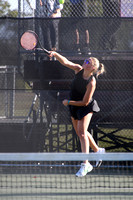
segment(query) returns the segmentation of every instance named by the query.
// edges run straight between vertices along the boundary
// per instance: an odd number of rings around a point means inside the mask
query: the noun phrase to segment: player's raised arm
[[[78,73],[81,69],[82,71],[82,66],[78,64],[72,62],[67,59],[67,58],[56,52],[52,51],[50,55],[50,57],[54,57],[53,56],[63,65],[75,71],[75,73]]]

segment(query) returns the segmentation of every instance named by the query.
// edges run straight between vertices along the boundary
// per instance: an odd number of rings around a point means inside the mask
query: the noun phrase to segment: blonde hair
[[[102,75],[105,71],[105,69],[104,64],[100,63],[98,59],[94,57],[90,57],[91,61],[92,59],[92,64],[95,68],[95,71],[94,69],[93,74],[97,75],[95,76],[98,77],[101,73]]]

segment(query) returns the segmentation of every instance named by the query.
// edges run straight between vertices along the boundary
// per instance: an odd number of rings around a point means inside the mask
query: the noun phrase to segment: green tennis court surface
[[[31,156],[30,161],[7,161],[7,157],[5,161],[0,161],[0,200],[6,200],[13,199],[11,200],[33,199],[38,200],[53,199],[62,200],[68,199],[72,200],[81,199],[86,200],[90,199],[94,200],[129,200],[133,199],[133,158],[131,154],[131,161],[112,161],[104,160],[100,168],[94,168],[92,172],[88,173],[87,176],[80,178],[76,177],[75,174],[79,168],[80,161],[66,161],[62,162],[59,157],[59,161],[41,161],[39,162]],[[95,165],[95,161],[91,161],[91,164]],[[109,157],[107,154],[106,156],[108,159]]]
[[[48,174],[43,174],[43,168],[41,174],[33,173],[34,174],[26,172],[18,174],[18,172],[9,174],[7,173],[1,175],[0,200],[11,199],[19,199],[17,200],[24,199],[81,199],[79,198],[86,199],[133,199],[133,173],[131,174],[129,172],[124,175],[117,174],[118,169],[114,170],[112,175],[106,173],[107,169],[101,170],[97,169],[90,173],[85,177],[79,178],[75,177],[75,174],[67,174],[67,170],[64,168],[64,174],[50,174],[48,171]],[[40,169],[36,169],[36,171],[39,170]],[[45,166],[44,169],[45,172]],[[55,171],[55,169],[52,170]],[[75,171],[77,170],[72,170]],[[105,175],[104,173],[105,170]]]

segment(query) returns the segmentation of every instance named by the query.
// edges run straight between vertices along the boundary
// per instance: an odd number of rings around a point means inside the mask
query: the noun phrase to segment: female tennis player
[[[50,55],[50,57],[54,57],[63,65],[75,71],[75,77],[71,86],[70,97],[69,101],[68,99],[63,100],[63,104],[66,106],[69,106],[72,122],[75,130],[80,140],[82,152],[87,153],[89,153],[89,145],[93,150],[95,152],[102,153],[106,152],[104,148],[99,148],[91,135],[88,131],[88,127],[90,123],[93,113],[96,113],[100,111],[100,109],[96,101],[96,100],[93,99],[93,95],[96,88],[96,77],[97,77],[105,71],[104,69],[104,65],[100,63],[98,59],[93,57],[91,57],[85,60],[82,66],[78,64],[73,63],[63,56],[56,52],[52,51]],[[79,170],[76,174],[77,177],[81,177],[84,176],[93,169],[93,166],[87,160],[83,162],[85,163],[81,163],[81,167]]]

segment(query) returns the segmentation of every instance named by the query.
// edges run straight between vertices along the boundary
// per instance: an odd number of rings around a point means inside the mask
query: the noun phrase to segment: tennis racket
[[[50,52],[43,47],[42,46],[39,40],[38,36],[35,32],[31,30],[28,30],[22,34],[20,41],[21,46],[26,50],[33,50],[35,49],[44,51],[46,54],[50,55]],[[40,48],[36,48],[37,44],[39,44]]]

